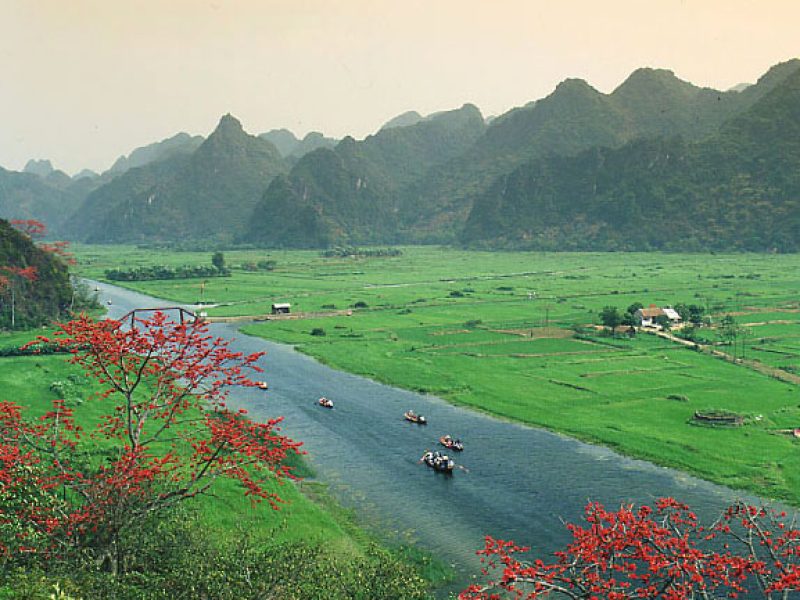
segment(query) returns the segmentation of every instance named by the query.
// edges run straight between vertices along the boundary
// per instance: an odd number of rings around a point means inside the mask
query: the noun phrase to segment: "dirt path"
[[[646,331],[646,333],[660,337],[685,346],[696,347],[702,352],[748,368],[779,380],[797,385],[800,385],[800,376],[794,374],[781,369],[764,364],[758,361],[739,359],[725,352],[718,350],[707,345],[699,344],[678,337],[669,332],[663,331]]]

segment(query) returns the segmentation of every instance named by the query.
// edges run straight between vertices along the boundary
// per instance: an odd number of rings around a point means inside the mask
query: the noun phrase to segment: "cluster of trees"
[[[164,265],[142,266],[129,269],[110,269],[105,271],[105,278],[114,281],[138,281],[183,279],[213,277],[227,277],[231,275],[230,269],[226,267],[223,252],[215,252],[212,256],[212,265],[184,265],[175,267]]]
[[[16,328],[33,327],[58,318],[66,313],[73,306],[74,294],[69,280],[68,265],[72,260],[64,242],[45,243],[40,240],[46,233],[44,224],[35,220],[17,220],[10,222],[0,219],[0,327]]]
[[[277,265],[277,261],[270,259],[263,259],[263,260],[247,262],[248,263],[243,263],[240,267],[242,270],[254,272],[257,271],[271,271],[275,269]]]
[[[221,277],[230,276],[230,271],[226,269],[221,271],[213,266],[201,265],[184,265],[176,267],[161,265],[143,266],[130,269],[110,269],[105,271],[105,278],[114,281],[138,281],[184,279],[207,277]]]
[[[623,312],[616,306],[605,306],[599,313],[600,320],[603,326],[615,332],[616,328],[622,326],[635,326],[639,324],[635,316],[637,311],[644,308],[643,304],[637,302],[628,306]],[[683,321],[696,328],[709,323],[708,319],[705,315],[705,307],[695,304],[679,303],[674,306],[674,310],[678,313]],[[670,328],[671,322],[667,317],[662,315],[656,318],[656,323],[664,328]]]
[[[352,246],[346,246],[342,247],[338,246],[320,252],[321,256],[327,258],[354,257],[394,257],[402,255],[402,251],[398,248],[385,248],[365,249]]]
[[[726,315],[720,320],[717,332],[719,342],[730,347],[730,353],[734,360],[740,359],[745,360],[747,356],[748,341],[752,338],[752,331],[738,323],[732,315]]]

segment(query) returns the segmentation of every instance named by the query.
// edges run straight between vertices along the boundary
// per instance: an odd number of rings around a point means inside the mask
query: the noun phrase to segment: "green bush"
[[[671,394],[667,396],[667,399],[682,402],[688,402],[689,398],[685,395],[681,394]]]
[[[231,275],[230,270],[223,266],[220,270],[212,265],[186,265],[175,267],[160,265],[138,267],[131,269],[110,269],[105,271],[105,277],[112,281],[139,281],[185,279],[194,278],[227,277]]]
[[[266,546],[257,544],[243,532],[237,540],[221,545],[190,513],[180,511],[169,518],[149,519],[138,528],[126,534],[125,546],[132,550],[125,558],[125,573],[115,574],[99,571],[95,566],[76,559],[71,563],[43,564],[37,569],[0,571],[0,600],[49,600],[53,595],[60,600],[144,600],[169,600],[205,598],[219,600],[254,600],[268,598],[287,600],[325,599],[338,600],[386,598],[428,599],[426,583],[409,563],[393,552],[369,544],[361,551],[342,554],[306,543]]]
[[[257,262],[256,264],[259,270],[270,271],[274,270],[277,264],[276,260],[272,260],[266,259],[268,260],[262,260]]]

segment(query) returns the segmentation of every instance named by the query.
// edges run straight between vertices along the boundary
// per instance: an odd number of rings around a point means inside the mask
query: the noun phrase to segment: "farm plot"
[[[497,355],[523,357],[577,355],[584,355],[588,353],[603,353],[614,352],[613,348],[585,341],[566,339],[534,338],[508,340],[508,334],[505,339],[467,343],[463,342],[437,346],[430,349],[431,352],[451,354],[466,354],[479,356],[486,355]]]

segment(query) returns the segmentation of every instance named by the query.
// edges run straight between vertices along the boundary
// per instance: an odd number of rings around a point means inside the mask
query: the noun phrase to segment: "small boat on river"
[[[262,390],[267,390],[268,388],[268,383],[265,381],[256,381],[255,383],[258,388]]]
[[[416,414],[413,410],[409,410],[404,413],[404,418],[409,421],[422,425],[427,424],[426,418],[424,416]]]
[[[444,446],[450,450],[461,452],[464,448],[463,442],[459,439],[454,439],[449,434],[441,437],[439,439],[440,444]]]
[[[453,460],[449,458],[449,456],[438,451],[432,452],[427,450],[420,460],[426,464],[429,467],[438,472],[447,473],[452,473],[456,465]]]
[[[331,409],[335,406],[334,405],[333,401],[325,397],[321,397],[318,401],[318,404],[323,407]]]

